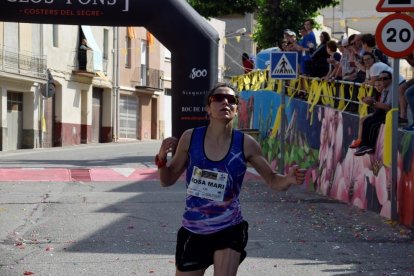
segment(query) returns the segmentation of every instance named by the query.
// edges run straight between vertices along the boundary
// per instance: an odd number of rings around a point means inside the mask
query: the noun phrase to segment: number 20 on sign
[[[387,55],[394,58],[402,58],[414,52],[414,19],[406,14],[395,13],[388,16],[383,19],[379,24],[376,30],[376,38],[379,49],[383,51]]]

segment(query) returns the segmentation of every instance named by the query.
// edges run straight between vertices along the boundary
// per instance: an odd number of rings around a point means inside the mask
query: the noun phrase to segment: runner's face
[[[219,119],[224,118],[229,119],[233,119],[237,112],[237,108],[238,100],[236,97],[235,93],[231,88],[225,87],[221,87],[216,89],[216,91],[210,96],[209,100],[209,104],[207,107],[207,111],[210,118],[215,118]]]

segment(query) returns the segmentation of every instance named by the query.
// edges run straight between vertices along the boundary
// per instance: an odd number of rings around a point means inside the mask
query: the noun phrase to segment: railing
[[[359,113],[360,116],[366,115],[368,106],[361,101],[362,97],[373,95],[374,90],[372,86],[364,85],[360,83],[345,81],[334,81],[330,82],[317,78],[313,78],[302,76],[297,79],[284,82],[285,86],[286,95],[290,97],[298,97],[304,99],[310,104],[311,108],[318,104],[332,107],[342,111],[348,111],[354,113]],[[246,90],[256,91],[257,90],[266,90],[275,91],[281,93],[283,81],[269,78],[268,70],[256,70],[244,75],[236,76],[232,77],[231,82],[239,91]]]
[[[46,55],[36,55],[30,52],[22,51],[18,51],[17,49],[9,48],[0,45],[0,71],[17,74],[25,76],[38,78],[45,79],[47,78],[47,74]]]
[[[132,78],[132,82],[134,86],[138,86],[145,87],[162,90],[164,87],[163,75],[163,71],[157,69],[151,68],[147,68],[147,66],[145,65],[141,65],[140,67],[136,67]]]

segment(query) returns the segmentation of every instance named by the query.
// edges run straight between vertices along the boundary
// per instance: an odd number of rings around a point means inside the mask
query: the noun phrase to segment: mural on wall
[[[387,218],[391,218],[391,180],[390,169],[383,164],[384,125],[380,129],[375,152],[358,157],[354,156],[355,149],[350,149],[349,145],[357,135],[359,119],[357,115],[339,111],[328,107],[319,106],[310,113],[308,103],[295,99],[287,98],[286,105],[286,117],[287,121],[285,151],[285,166],[286,170],[291,166],[296,164],[308,168],[306,184],[309,189],[364,209],[374,211]],[[259,141],[265,155],[276,170],[280,157],[280,135],[272,136],[272,129],[275,125],[277,111],[280,105],[280,94],[270,91],[241,91],[240,96],[240,106],[237,124],[238,128],[256,129],[260,132]],[[400,142],[398,157],[398,209],[400,222],[406,225],[412,225],[414,221],[414,160],[413,156],[414,148],[414,135],[400,132]]]

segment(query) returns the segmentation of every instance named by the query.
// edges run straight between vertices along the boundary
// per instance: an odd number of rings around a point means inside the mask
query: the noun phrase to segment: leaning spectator
[[[366,52],[363,57],[363,61],[366,68],[366,79],[365,84],[374,85],[375,81],[379,76],[381,71],[387,71],[391,73],[394,72],[392,68],[386,64],[379,61],[375,63],[375,57],[372,53]],[[399,109],[400,113],[399,122],[400,125],[406,124],[408,123],[407,116],[407,105],[405,100],[403,96],[400,96],[400,104]],[[396,77],[398,77],[399,89],[399,95],[404,95],[405,87],[405,78],[400,74]]]
[[[327,42],[326,49],[329,56],[327,59],[327,63],[329,64],[329,70],[327,74],[324,77],[325,80],[333,80],[335,75],[335,73],[340,64],[341,54],[337,51],[338,47],[338,43],[340,46],[340,42],[336,42],[332,40],[331,40]]]
[[[365,49],[363,48],[361,39],[362,35],[360,34],[356,34],[353,40],[352,45],[352,49],[354,52],[354,58],[356,65],[357,70],[356,74],[356,78],[353,80],[358,83],[363,83],[366,77],[365,67],[362,63],[362,59],[364,52],[365,54]]]
[[[386,113],[391,109],[392,105],[392,96],[390,92],[392,91],[392,74],[388,71],[383,71],[378,75],[378,80],[382,82],[383,89],[381,93],[381,97],[379,102],[376,101],[374,97],[366,97],[361,100],[376,110],[371,115],[364,119],[362,126],[362,132],[360,145],[357,149],[354,154],[356,156],[361,156],[367,153],[373,153],[375,150],[375,146],[381,124],[385,123]]]
[[[311,67],[312,69],[310,75],[313,77],[317,77],[321,78],[326,75],[329,70],[329,65],[327,61],[329,57],[329,55],[327,51],[327,44],[329,40],[330,42],[330,37],[328,33],[323,31],[320,35],[320,43],[319,45],[311,55]]]
[[[377,47],[376,49],[376,45],[375,36],[374,35],[367,33],[369,34],[363,34],[361,37],[362,46],[366,53],[367,52],[371,52],[374,56],[376,60],[376,61],[380,61],[388,65],[389,65],[388,57],[380,50]]]
[[[351,81],[353,82],[356,80],[358,71],[360,70],[358,67],[358,63],[356,57],[356,52],[354,46],[354,40],[356,35],[355,34],[348,36],[348,42],[346,46],[345,47],[347,53],[346,57],[347,57],[348,66],[347,70],[344,75],[343,73],[342,79],[347,81]]]
[[[356,72],[355,67],[350,66],[352,65],[350,60],[351,56],[350,52],[348,49],[349,46],[347,38],[343,38],[341,42],[341,47],[338,49],[343,50],[342,55],[340,62],[340,67],[337,71],[335,75],[335,79],[340,79],[350,81],[348,80],[352,80],[352,75]]]

